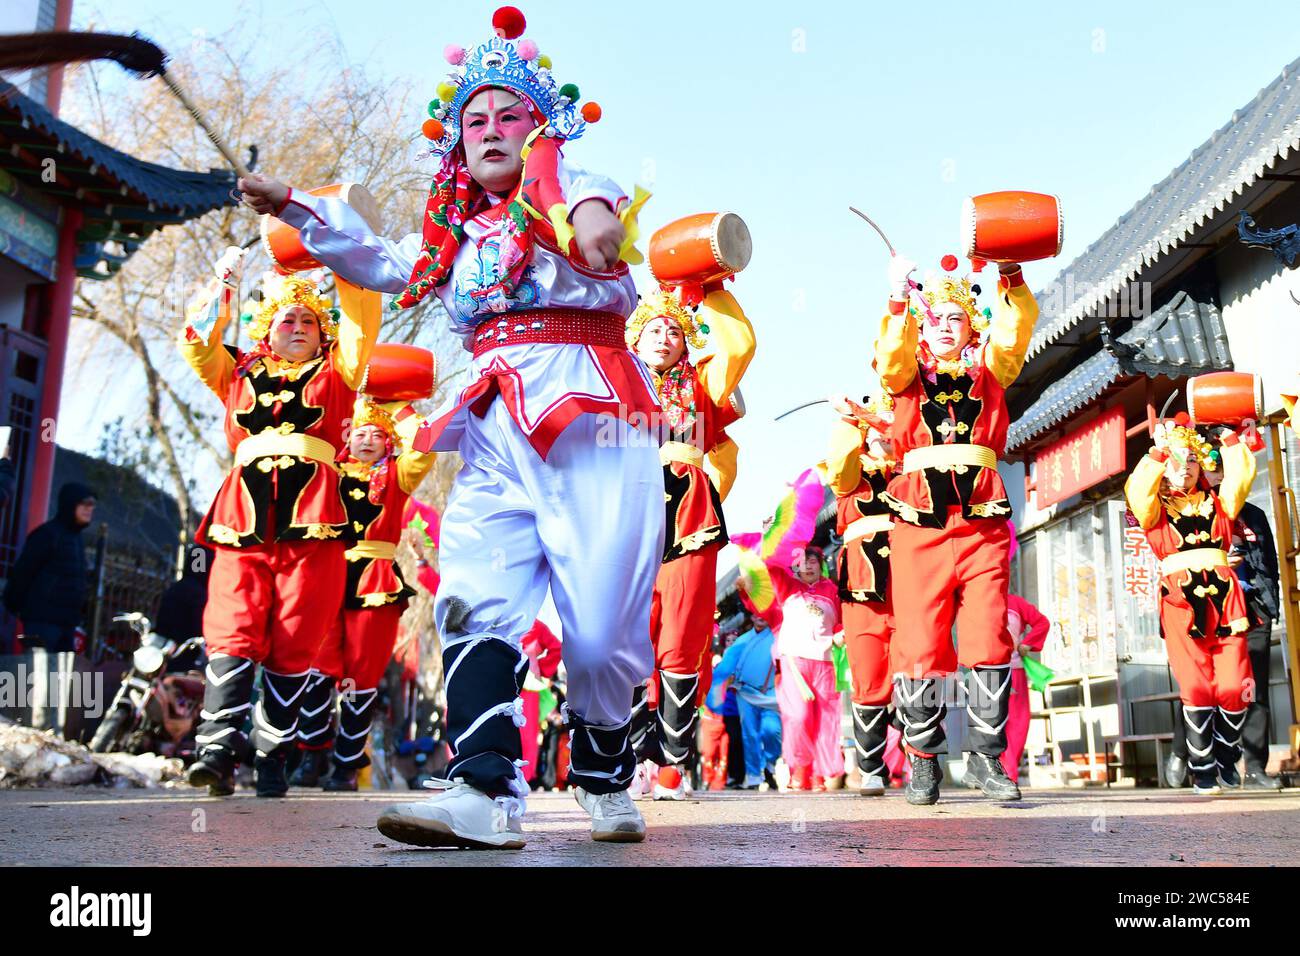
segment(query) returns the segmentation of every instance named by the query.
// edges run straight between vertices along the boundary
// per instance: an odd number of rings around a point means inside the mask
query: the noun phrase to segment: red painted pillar
[[[34,431],[34,448],[31,492],[28,513],[28,529],[32,529],[46,520],[51,493],[55,450],[55,438],[71,320],[72,300],[76,281],[75,262],[77,250],[76,235],[84,217],[80,207],[64,207],[58,247],[56,279],[49,301],[50,312],[45,332],[48,348],[43,377],[41,409]]]

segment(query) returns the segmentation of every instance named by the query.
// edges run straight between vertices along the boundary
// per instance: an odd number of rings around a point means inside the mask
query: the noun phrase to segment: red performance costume
[[[403,579],[394,555],[403,531],[406,503],[434,464],[435,453],[400,449],[408,444],[423,421],[406,402],[382,405],[360,398],[352,422],[352,429],[375,425],[387,436],[386,454],[376,462],[364,463],[350,456],[340,465],[340,489],[355,542],[345,551],[346,581],[343,605],[315,659],[299,712],[299,747],[316,755],[332,747],[334,771],[324,787],[330,790],[356,790],[356,772],[370,763],[364,752],[378,695],[377,687],[392,656],[401,617],[414,591]],[[337,737],[331,738],[334,685],[340,687]],[[315,781],[309,771],[318,769],[314,756],[306,764],[308,775],[294,780],[312,786]]]
[[[189,782],[227,793],[234,763],[249,756],[242,727],[251,705],[255,665],[263,666],[262,693],[252,717],[260,795],[281,795],[287,788],[282,764],[295,736],[298,704],[313,658],[343,599],[345,542],[353,538],[340,494],[335,459],[379,325],[379,296],[337,280],[341,318],[306,278],[266,275],[261,302],[247,330],[257,345],[250,353],[221,343],[236,290],[228,279],[233,262],[187,311],[187,325],[177,342],[184,357],[225,406],[225,435],[235,461],[199,528],[198,541],[215,549],[203,626],[209,657],[202,721],[196,736],[201,752]],[[296,305],[315,315],[323,345],[314,357],[297,363],[279,357],[269,344],[274,327]]]
[[[837,555],[836,581],[839,591],[845,643],[851,672],[851,696],[858,767],[863,778],[862,793],[883,794],[890,778],[884,760],[889,722],[888,711],[892,689],[889,651],[894,627],[890,590],[890,531],[893,521],[883,496],[895,466],[892,458],[871,456],[870,441],[885,439],[889,430],[888,411],[878,402],[874,408],[865,408],[851,420],[844,418],[836,425],[826,466],[828,484],[837,497],[837,533],[844,542]]]
[[[1010,506],[997,468],[1010,421],[1004,394],[1022,368],[1038,310],[1018,266],[1002,272],[992,319],[975,305],[978,286],[946,275],[927,282],[923,293],[926,313],[947,302],[961,307],[970,322],[973,337],[957,358],[941,361],[919,337],[917,322],[928,318],[892,297],[877,340],[875,365],[886,391],[894,398],[893,451],[902,465],[883,497],[899,518],[891,534],[891,565],[904,571],[893,578],[894,633],[890,663],[895,676],[895,706],[903,721],[905,746],[913,758],[913,785],[918,784],[916,759],[946,752],[942,680],[960,665],[971,668],[968,699],[969,745],[979,767],[1001,777],[1008,797],[1015,789],[996,761],[1005,748],[1012,647],[1005,628]],[[938,778],[933,778],[929,798],[917,802],[933,803],[938,797]],[[924,767],[929,776],[940,773],[932,761]],[[958,630],[956,652],[951,638],[954,621]]]
[[[651,608],[650,634],[655,650],[655,673],[648,688],[637,688],[633,702],[633,745],[639,758],[670,766],[660,777],[664,787],[675,792],[681,788],[678,768],[694,755],[698,707],[703,699],[699,677],[709,649],[714,624],[717,553],[728,541],[721,505],[735,479],[736,447],[724,430],[743,414],[736,389],[753,356],[756,345],[752,327],[733,295],[719,286],[708,289],[697,315],[681,305],[677,293],[655,292],[634,311],[627,325],[626,342],[635,350],[647,325],[658,318],[678,326],[687,344],[700,348],[710,334],[717,350],[692,363],[685,351],[673,366],[655,376],[667,438],[661,447],[666,505],[666,527],[663,563],[656,580]]]
[[[1220,767],[1232,775],[1239,755],[1241,730],[1249,703],[1246,693],[1252,674],[1245,636],[1249,623],[1244,595],[1226,554],[1232,543],[1233,525],[1247,497],[1256,472],[1255,460],[1249,449],[1230,433],[1217,453],[1192,427],[1164,422],[1158,427],[1157,444],[1137,465],[1124,487],[1128,503],[1160,564],[1161,586],[1160,621],[1170,664],[1183,704],[1190,769],[1197,789],[1216,789]],[[1166,462],[1172,457],[1196,460],[1202,469],[1215,467],[1214,456],[1222,457],[1223,480],[1216,494],[1203,481],[1189,491],[1173,490],[1165,481]]]

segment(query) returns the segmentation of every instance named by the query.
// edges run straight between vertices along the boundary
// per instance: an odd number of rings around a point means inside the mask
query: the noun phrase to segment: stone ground
[[[163,864],[220,865],[486,866],[684,864],[706,866],[830,864],[835,865],[1267,865],[1300,863],[1300,789],[1274,794],[1236,793],[1215,798],[1193,796],[1189,790],[1027,790],[1021,803],[1000,804],[949,786],[935,808],[908,807],[898,790],[875,799],[848,792],[813,794],[720,792],[704,794],[686,803],[641,803],[650,834],[641,845],[596,844],[589,840],[585,815],[568,792],[531,796],[525,828],[530,842],[522,851],[478,852],[408,848],[386,841],[372,826],[382,807],[400,796],[389,793],[328,794],[298,789],[283,801],[259,800],[247,791],[225,800],[197,797],[189,790],[119,790],[80,788],[0,791],[0,864],[65,866]]]

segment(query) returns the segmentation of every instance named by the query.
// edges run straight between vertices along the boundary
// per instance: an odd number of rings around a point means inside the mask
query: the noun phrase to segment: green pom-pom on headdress
[[[427,109],[429,117],[436,118],[436,113],[441,107],[441,103],[439,99],[435,98],[429,102]]]
[[[570,83],[565,83],[559,90],[560,95],[566,97],[572,102],[577,102],[580,98],[580,91],[577,85]]]

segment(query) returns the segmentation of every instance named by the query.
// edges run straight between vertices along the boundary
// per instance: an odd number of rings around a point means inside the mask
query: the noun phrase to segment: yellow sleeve
[[[1021,371],[1038,315],[1037,303],[1027,285],[1022,283],[1000,291],[988,332],[985,364],[1003,388],[1009,388]]]
[[[1244,443],[1238,441],[1231,444],[1221,446],[1223,477],[1217,492],[1224,511],[1230,519],[1236,519],[1246,501],[1255,477],[1257,464],[1255,456]]]
[[[916,353],[918,342],[918,329],[907,307],[899,315],[888,311],[882,319],[879,334],[876,341],[874,366],[886,391],[895,396],[910,386],[918,371]]]
[[[178,350],[203,382],[224,402],[233,381],[235,361],[222,342],[223,333],[232,318],[231,303],[235,293],[218,279],[213,278],[186,309],[186,323],[177,340]],[[218,305],[217,319],[206,341],[190,331],[192,323],[202,319],[215,301]]]
[[[341,315],[338,324],[338,346],[334,352],[335,368],[350,388],[355,389],[359,387],[379,333],[381,317],[381,295],[377,292],[362,289],[335,275]]]
[[[1158,524],[1163,512],[1163,508],[1159,495],[1160,484],[1164,473],[1164,463],[1148,454],[1138,464],[1125,483],[1125,495],[1130,509],[1134,514],[1143,530],[1150,530]]]
[[[407,450],[397,458],[397,470],[399,485],[402,491],[409,495],[417,489],[433,466],[437,456],[437,452],[419,452],[412,450]]]
[[[734,483],[737,473],[738,445],[728,435],[709,451],[703,467],[706,474],[718,490],[720,500],[725,501]]]
[[[732,293],[725,290],[717,290],[706,295],[700,308],[699,323],[710,326],[709,339],[717,350],[697,363],[698,375],[713,403],[720,406],[727,401],[744,374],[754,354],[756,342],[752,326]]]
[[[836,496],[843,496],[855,491],[861,480],[861,455],[863,436],[860,427],[841,419],[835,424],[831,438],[831,450],[826,461],[827,471],[827,483]]]

